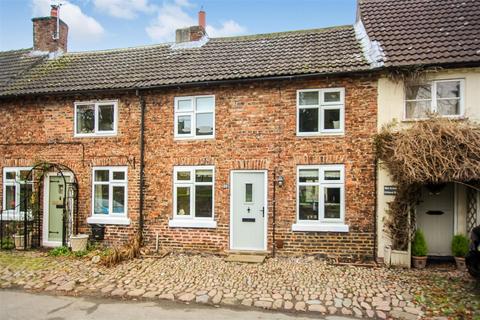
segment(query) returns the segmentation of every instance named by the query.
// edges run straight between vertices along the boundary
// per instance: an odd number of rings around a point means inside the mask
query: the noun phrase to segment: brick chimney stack
[[[33,51],[40,52],[56,53],[67,52],[67,48],[68,28],[67,24],[60,19],[59,14],[60,5],[52,5],[50,15],[49,17],[38,17],[32,19],[33,25]]]
[[[206,15],[205,11],[201,10],[198,14],[198,25],[176,30],[176,43],[188,42],[193,41],[197,41],[203,38],[206,34],[205,27],[206,29]]]

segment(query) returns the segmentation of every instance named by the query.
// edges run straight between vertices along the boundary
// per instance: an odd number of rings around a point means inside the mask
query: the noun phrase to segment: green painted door
[[[64,191],[65,185],[62,177],[53,176],[49,178],[49,200],[48,223],[48,241],[55,242],[62,242],[63,222],[63,209],[64,201],[63,203]]]

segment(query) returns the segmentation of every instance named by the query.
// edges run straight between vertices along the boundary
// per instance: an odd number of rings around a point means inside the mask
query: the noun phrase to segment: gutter
[[[145,123],[144,125],[145,119],[145,111],[146,105],[145,100],[143,94],[142,96],[140,92],[137,88],[136,95],[139,99],[141,116],[140,119],[140,163],[139,200],[139,211],[138,223],[139,225],[138,234],[140,245],[143,241],[144,219],[144,182],[145,179],[144,174],[144,157],[145,151],[144,140]]]

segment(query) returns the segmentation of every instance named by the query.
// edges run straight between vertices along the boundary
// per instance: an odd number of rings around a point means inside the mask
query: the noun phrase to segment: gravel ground
[[[467,274],[456,271],[452,266],[443,266],[427,269],[423,271],[395,269],[329,265],[324,262],[310,258],[282,258],[268,259],[262,264],[225,263],[221,257],[193,255],[170,255],[163,258],[146,258],[132,260],[110,268],[97,264],[86,258],[50,257],[38,252],[1,252],[0,257],[0,288],[22,288],[29,291],[49,292],[54,294],[115,297],[123,299],[137,299],[150,300],[161,299],[181,302],[232,306],[253,307],[291,312],[331,315],[338,315],[384,319],[388,318],[409,319],[441,317],[472,319],[480,316],[480,296],[478,286]]]

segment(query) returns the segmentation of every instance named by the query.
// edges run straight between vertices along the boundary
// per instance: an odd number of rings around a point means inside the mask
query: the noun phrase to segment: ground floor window
[[[297,167],[297,222],[292,229],[300,231],[348,231],[348,226],[344,226],[345,206],[344,171],[344,165],[307,165]]]
[[[179,227],[183,226],[190,227],[204,227],[213,226],[214,210],[214,166],[176,166],[173,172],[173,218],[170,222],[170,227]]]
[[[127,172],[127,167],[94,167],[92,175],[92,217],[89,222],[106,223],[112,222],[116,220],[119,224],[125,224],[130,221],[124,220],[127,216],[128,183]]]
[[[4,219],[12,219],[21,218],[24,214],[26,209],[25,206],[25,199],[26,195],[32,195],[33,185],[33,175],[28,176],[31,169],[30,167],[6,167],[3,171],[3,209]]]

